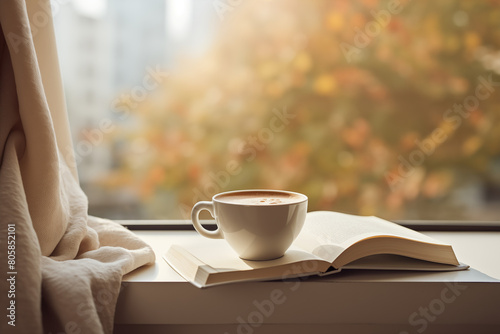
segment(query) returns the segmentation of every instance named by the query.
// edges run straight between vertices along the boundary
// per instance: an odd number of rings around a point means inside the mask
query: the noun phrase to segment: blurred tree
[[[246,188],[273,188],[299,191],[310,196],[310,210],[335,210],[360,214],[373,214],[388,218],[468,218],[467,213],[456,191],[472,183],[480,187],[498,181],[498,162],[492,170],[491,162],[500,157],[499,85],[485,85],[485,80],[500,82],[494,71],[500,71],[498,56],[491,58],[500,47],[500,9],[497,1],[467,2],[453,0],[401,2],[399,15],[390,13],[391,1],[364,0],[322,1],[246,1],[227,14],[209,51],[198,59],[179,59],[177,69],[163,85],[132,111],[127,123],[107,138],[116,145],[116,167],[102,183],[108,187],[137,188],[152,217],[175,218],[187,213],[194,203],[221,191]],[[180,204],[176,211],[164,205],[162,194],[169,194]],[[453,106],[466,103],[469,107],[460,113]],[[355,51],[346,59],[345,47]]]

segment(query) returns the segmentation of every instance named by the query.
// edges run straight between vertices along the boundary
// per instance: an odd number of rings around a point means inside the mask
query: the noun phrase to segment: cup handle
[[[216,218],[215,215],[213,202],[207,201],[200,201],[194,205],[192,209],[191,216],[192,222],[197,232],[203,236],[208,238],[215,239],[224,239],[223,233],[218,225],[216,230],[212,231],[205,229],[201,224],[198,219],[199,213],[203,210],[209,211],[212,217]]]

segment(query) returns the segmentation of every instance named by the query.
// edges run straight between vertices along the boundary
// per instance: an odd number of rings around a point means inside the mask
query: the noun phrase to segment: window
[[[249,188],[273,188],[297,191],[309,195],[309,210],[331,210],[396,219],[498,220],[500,204],[500,8],[492,2],[440,1],[309,1],[147,0],[95,0],[64,3],[55,15],[57,37],[78,166],[82,184],[89,197],[91,214],[118,219],[186,219],[192,205],[220,191]],[[98,108],[87,98],[91,111],[76,97],[90,85],[106,98]],[[99,72],[80,81],[78,65],[91,60]],[[77,37],[94,46],[91,54],[73,51]]]

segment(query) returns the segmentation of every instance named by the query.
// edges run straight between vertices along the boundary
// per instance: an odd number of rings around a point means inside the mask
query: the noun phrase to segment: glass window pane
[[[446,219],[495,220],[500,214],[500,8],[494,1],[393,1],[361,0],[338,1],[320,0],[234,1],[192,0],[77,0],[58,4],[55,16],[59,51],[81,183],[88,196],[91,214],[112,218],[187,219],[192,205],[221,191],[250,188],[273,188],[297,191],[309,195],[309,210],[330,210],[395,219]]]

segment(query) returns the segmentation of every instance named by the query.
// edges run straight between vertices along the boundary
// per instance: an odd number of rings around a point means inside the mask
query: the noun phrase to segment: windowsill
[[[283,288],[285,283],[280,281],[243,283],[205,289],[195,288],[169,267],[162,257],[172,243],[180,243],[187,238],[202,238],[195,231],[133,231],[141,238],[153,247],[157,257],[155,264],[138,269],[124,277],[124,285],[118,301],[115,323],[122,329],[127,326],[161,326],[155,329],[160,332],[168,328],[175,332],[179,326],[189,325],[192,331],[198,326],[206,332],[206,325],[224,324],[230,326],[226,321],[236,323],[237,314],[247,314],[253,300],[259,300],[275,288]],[[304,282],[300,292],[294,293],[295,300],[280,308],[285,314],[273,315],[278,323],[286,319],[296,318],[296,312],[303,313],[309,310],[297,310],[310,299],[312,294],[321,299],[324,291],[330,291],[336,295],[350,289],[355,285],[356,291],[375,292],[379,286],[385,286],[389,289],[408,281],[428,290],[433,289],[434,285],[424,285],[434,283],[438,292],[446,281],[457,281],[472,285],[470,291],[477,291],[475,298],[491,296],[495,302],[482,303],[484,308],[500,308],[500,236],[500,232],[424,232],[429,236],[452,244],[460,261],[470,265],[473,270],[459,273],[432,273],[419,274],[417,279],[409,278],[408,273],[349,273],[342,276],[337,274],[319,279],[312,278]],[[400,291],[389,296],[367,297],[362,305],[370,304],[369,300],[387,299],[383,304],[390,308],[390,301],[403,298],[398,304],[404,304],[407,299],[416,305],[424,305],[430,301],[418,301],[418,296],[408,297],[408,292]],[[408,313],[401,317],[401,323],[394,328],[390,327],[392,331],[399,328],[398,333],[408,325],[408,316],[417,306],[408,306]],[[326,313],[324,320],[319,316],[311,315],[306,322],[318,326],[332,317]],[[364,324],[373,320],[368,314],[363,322],[349,325],[347,319],[340,329]],[[392,321],[388,317],[381,326],[393,326]],[[500,326],[500,320],[487,320],[485,325],[492,325],[487,321],[495,321],[494,326]],[[234,332],[220,327],[215,333]],[[400,305],[395,309],[386,311],[392,314],[405,305]],[[367,305],[368,309],[386,307],[378,305]],[[466,319],[463,314],[454,318]],[[322,332],[321,327],[314,327],[318,332]],[[378,284],[376,289],[366,288]],[[357,304],[355,312],[361,312]],[[443,317],[444,321],[455,321]],[[328,324],[327,328],[330,332],[332,327]],[[342,308],[332,312],[342,312]],[[357,295],[354,299],[364,297]],[[153,327],[146,329],[153,331]]]

